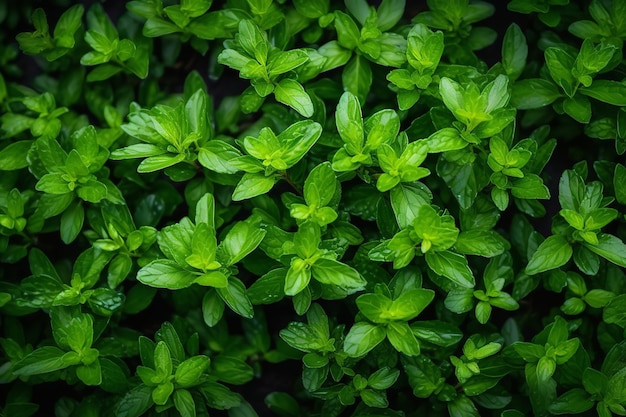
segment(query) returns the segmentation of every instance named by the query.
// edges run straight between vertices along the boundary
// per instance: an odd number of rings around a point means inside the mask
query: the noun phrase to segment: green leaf
[[[301,84],[293,79],[285,78],[278,83],[275,87],[274,92],[277,101],[291,107],[303,116],[308,118],[312,116],[314,112],[313,104],[310,97]]]
[[[592,252],[597,254],[617,265],[622,267],[626,267],[626,245],[622,240],[615,236],[603,233],[599,233],[597,237],[598,239],[598,244],[594,245],[590,244],[587,241],[581,243]]]
[[[233,265],[240,261],[258,247],[265,235],[266,231],[256,226],[246,222],[237,222],[229,231],[220,244],[219,249],[225,257],[227,267]]]
[[[437,173],[446,183],[452,192],[455,198],[463,209],[470,209],[480,190],[485,184],[481,182],[481,174],[479,166],[473,163],[459,163],[446,161],[444,158],[440,158],[437,164]]]
[[[311,268],[301,258],[292,258],[290,266],[284,281],[284,289],[285,295],[290,295],[294,296],[302,292],[307,286],[311,280]]]
[[[578,211],[585,191],[585,186],[582,178],[574,170],[566,170],[562,175],[559,182],[559,201],[562,208],[571,210]]]
[[[215,199],[212,194],[206,193],[200,198],[196,204],[195,209],[195,222],[198,226],[200,223],[204,223],[208,225],[210,229],[215,229]]]
[[[304,196],[307,204],[317,207],[322,207],[328,205],[335,194],[337,183],[335,174],[331,167],[330,163],[325,162],[312,169],[307,178],[304,184]]]
[[[509,27],[505,33],[502,46],[502,64],[508,76],[513,80],[517,79],[521,74],[526,64],[528,52],[528,48],[524,34],[521,29],[517,24],[513,23]]]
[[[523,178],[516,179],[511,186],[511,194],[515,197],[525,199],[550,199],[550,194],[548,188],[543,184],[543,180],[538,176],[534,174],[525,174]]]
[[[204,321],[207,326],[212,327],[216,325],[222,318],[225,308],[225,304],[222,300],[217,292],[214,288],[210,288],[204,295],[202,299],[202,316]]]
[[[45,175],[36,183],[35,188],[39,191],[51,194],[66,194],[72,191],[67,181],[64,179],[62,174],[58,173],[50,173]]]
[[[241,316],[247,318],[251,318],[254,314],[252,305],[246,294],[246,290],[244,284],[238,279],[234,277],[230,277],[228,282],[228,286],[224,288],[217,288],[217,291],[220,297],[232,310]]]
[[[218,288],[224,288],[228,286],[228,276],[220,271],[209,271],[198,277],[193,282],[203,286]]]
[[[146,285],[158,288],[165,288],[175,290],[185,288],[193,284],[197,276],[182,267],[174,261],[163,259],[158,259],[141,268],[137,274],[137,280]]]
[[[177,366],[175,374],[175,381],[183,388],[187,388],[197,384],[200,382],[201,375],[208,369],[210,362],[209,357],[202,355],[198,355],[185,360]]]
[[[180,413],[181,417],[196,417],[196,408],[194,400],[191,394],[188,390],[184,389],[176,389],[173,394],[173,400],[175,408]]]
[[[370,324],[366,322],[357,322],[350,330],[346,336],[343,347],[344,351],[351,357],[359,357],[365,355],[385,339],[386,333],[384,327]]]
[[[335,285],[344,289],[351,293],[363,290],[365,287],[366,281],[355,269],[338,261],[330,259],[321,258],[315,262],[311,268],[313,276],[316,280],[324,284]]]
[[[411,320],[421,313],[432,301],[435,295],[432,290],[424,289],[410,289],[405,291],[404,291],[395,299],[393,301],[389,309],[389,313],[394,320]]]
[[[391,190],[390,195],[391,202],[396,218],[399,227],[403,229],[412,226],[418,215],[419,210],[421,206],[430,204],[432,197],[429,189],[418,183],[416,184],[401,184]]]
[[[453,346],[459,343],[463,337],[461,330],[457,327],[449,323],[438,320],[431,320],[429,321],[417,321],[411,324],[411,330],[417,338],[444,348]],[[472,290],[468,290],[471,296]]]
[[[471,254],[490,258],[498,255],[502,253],[508,248],[509,244],[503,237],[493,230],[486,231],[478,230],[468,230],[460,233],[454,244],[455,249],[462,254]]]
[[[622,204],[626,204],[626,187],[621,186],[622,184],[626,184],[626,166],[620,164],[616,164],[614,172],[613,183],[615,191],[615,196],[617,201]]]
[[[545,50],[544,55],[548,69],[552,78],[565,92],[568,96],[573,97],[575,86],[575,81],[571,71],[574,65],[574,58],[567,52],[565,50],[558,47],[550,47]]]
[[[149,387],[143,384],[139,384],[124,395],[117,405],[115,412],[117,416],[126,417],[138,417],[145,413],[153,404],[152,395],[152,387]]]
[[[448,403],[448,410],[450,417],[479,417],[480,415],[474,404],[470,399],[465,396],[460,396],[452,402]]]
[[[474,306],[474,301],[473,290],[470,288],[458,288],[449,291],[445,299],[444,304],[448,310],[458,314],[464,313],[470,311]]]
[[[319,123],[309,120],[305,120],[293,124],[279,134],[277,138],[281,142],[283,150],[283,160],[285,161],[287,168],[291,167],[301,160],[304,156],[320,137],[322,133],[322,127]]]
[[[586,391],[590,394],[602,394],[606,392],[608,386],[609,378],[603,373],[592,368],[585,368],[582,381]]]
[[[337,105],[335,116],[336,125],[338,133],[346,144],[346,148],[349,153],[353,155],[361,152],[364,142],[364,131],[360,103],[358,98],[350,92],[346,92],[342,94]]]
[[[529,260],[525,270],[526,274],[531,275],[558,268],[566,264],[572,256],[573,252],[572,247],[563,235],[554,235],[549,237],[540,244]]]
[[[623,328],[626,328],[626,295],[622,294],[612,299],[604,309],[603,312],[603,321],[610,324],[616,324]]]
[[[265,404],[271,411],[277,415],[282,416],[294,416],[300,414],[300,406],[298,402],[292,397],[289,394],[281,392],[273,392],[265,397]]]
[[[163,155],[151,156],[142,161],[136,170],[140,173],[148,173],[158,171],[175,165],[185,160],[185,155],[181,153],[177,154],[169,154]]]
[[[620,82],[608,80],[596,80],[588,87],[581,87],[578,91],[587,96],[606,103],[617,106],[626,106],[626,86]]]
[[[306,63],[309,59],[309,55],[303,50],[296,49],[292,50],[270,54],[270,57],[268,67],[269,76],[272,78],[278,75],[286,73]]]
[[[440,368],[433,363],[425,354],[420,356],[408,358],[402,357],[402,362],[408,377],[410,386],[413,388],[413,394],[419,398],[427,398],[443,386],[445,379],[442,377]]]
[[[581,95],[576,95],[573,97],[567,97],[563,102],[563,108],[564,112],[580,123],[586,124],[590,122],[591,116],[591,104],[589,100],[585,97]]]
[[[396,111],[389,109],[385,109],[377,112],[368,117],[364,123],[364,128],[366,136],[364,151],[372,151],[377,149],[381,144],[390,143],[395,140],[399,132],[400,126],[400,121]]]
[[[278,268],[270,271],[258,279],[248,288],[247,293],[249,298],[253,304],[269,304],[280,301],[284,297],[285,277],[287,272],[287,268]]]
[[[118,160],[130,159],[148,157],[160,155],[167,153],[167,151],[161,147],[156,145],[150,144],[143,144],[136,144],[132,145],[122,148],[114,150],[111,154],[111,159]]]
[[[77,238],[83,227],[84,217],[85,213],[81,200],[75,200],[63,213],[61,217],[61,225],[60,230],[61,238],[64,243],[68,244],[72,242]]]
[[[334,11],[335,19],[334,21],[337,32],[338,41],[341,46],[348,49],[355,49],[359,43],[361,35],[357,26],[350,16],[340,11]]]
[[[426,253],[425,258],[428,265],[436,274],[441,275],[449,279],[454,283],[464,288],[473,288],[475,285],[475,280],[472,272],[468,265],[467,260],[464,256],[447,250],[436,252],[430,251]]]
[[[199,149],[198,158],[199,163],[206,168],[219,173],[232,174],[237,172],[239,169],[231,164],[232,160],[241,156],[241,153],[233,146],[218,139],[212,140],[203,145],[203,147]]]
[[[427,143],[429,153],[435,153],[451,151],[463,149],[468,146],[468,142],[463,139],[457,129],[449,127],[441,129],[429,136],[426,140],[426,145]]]
[[[294,0],[294,6],[298,12],[304,16],[311,19],[316,19],[328,13],[329,7],[329,0]]]
[[[296,349],[306,352],[311,352],[327,350],[328,344],[328,335],[320,334],[313,326],[300,322],[290,322],[287,328],[280,330],[280,336],[287,344]]]
[[[555,85],[551,82],[543,79],[527,79],[518,81],[513,85],[512,96],[512,104],[518,109],[523,110],[540,108],[549,105],[562,96]]]
[[[255,57],[256,60],[265,65],[265,63],[267,56],[269,44],[264,32],[262,32],[254,22],[250,20],[241,20],[239,23],[239,27],[238,42],[248,55]]]
[[[52,372],[65,368],[73,364],[66,360],[65,352],[55,347],[50,346],[46,346],[35,350],[27,355],[14,365],[12,372],[17,376],[22,376],[35,375]]]
[[[9,171],[17,170],[28,166],[27,155],[32,146],[35,141],[29,140],[22,140],[10,144],[0,151],[0,170]]]
[[[394,317],[389,317],[389,313],[392,304],[392,300],[382,294],[371,293],[369,294],[363,294],[356,299],[356,303],[360,311],[366,318],[375,323],[384,323],[394,319]]]
[[[387,337],[389,341],[396,350],[409,356],[416,356],[420,354],[420,346],[407,322],[390,322],[387,327]]]
[[[353,57],[344,68],[342,74],[342,82],[346,90],[356,96],[360,102],[364,102],[366,99],[371,87],[373,79],[372,69],[368,61],[363,56],[356,54]]]
[[[273,176],[267,176],[260,174],[246,173],[238,183],[233,192],[232,199],[235,201],[239,201],[252,198],[253,197],[264,194],[271,190],[276,182],[276,178]]]
[[[442,77],[440,81],[439,88],[439,93],[440,93],[444,103],[447,108],[454,113],[465,108],[465,101],[463,92],[462,88],[458,83],[451,79],[446,77]]]
[[[102,372],[99,360],[97,360],[92,363],[88,365],[81,365],[76,368],[76,375],[85,385],[90,386],[99,386],[102,382]]]
[[[401,372],[397,369],[393,369],[386,367],[384,367],[375,372],[368,377],[368,386],[369,386],[375,389],[384,390],[390,388],[396,382]]]
[[[579,388],[575,388],[568,391],[558,397],[549,407],[550,414],[561,415],[569,415],[582,413],[592,408],[596,404],[585,390]]]
[[[453,216],[445,215],[440,216],[432,206],[428,205],[421,205],[418,210],[417,220],[414,221],[413,228],[417,236],[422,239],[421,246],[421,250],[424,254],[429,251],[440,251],[445,250],[453,246],[457,239],[459,232],[455,225]]]
[[[405,0],[383,0],[377,10],[378,18],[377,25],[378,29],[384,32],[389,30],[399,22],[405,10]]]

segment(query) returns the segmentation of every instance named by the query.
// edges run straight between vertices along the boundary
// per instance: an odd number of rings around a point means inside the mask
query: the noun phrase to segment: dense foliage
[[[137,0],[122,2],[0,2],[0,180],[0,415],[4,417],[165,416],[470,416],[626,415],[626,165],[625,0],[410,1],[320,0]]]

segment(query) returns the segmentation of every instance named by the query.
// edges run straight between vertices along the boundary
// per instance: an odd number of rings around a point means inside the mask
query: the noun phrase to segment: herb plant
[[[328,0],[135,0],[124,3],[25,0],[0,6],[0,417],[271,416],[470,416],[626,415],[626,66],[623,50],[626,33],[626,2],[619,0],[404,1]]]

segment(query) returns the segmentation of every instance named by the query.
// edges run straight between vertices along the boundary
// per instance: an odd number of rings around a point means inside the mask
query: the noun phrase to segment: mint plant
[[[626,164],[626,88],[624,82],[625,2],[617,0],[448,1],[362,0],[135,0],[122,4],[53,0],[38,5],[28,1],[0,6],[0,386],[0,417],[157,416],[493,417],[626,415]]]

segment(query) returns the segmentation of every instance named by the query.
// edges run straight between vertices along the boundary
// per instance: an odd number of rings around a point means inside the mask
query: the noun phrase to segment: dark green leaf
[[[598,244],[594,245],[590,244],[587,242],[581,242],[586,248],[619,266],[626,267],[626,245],[620,238],[609,234],[601,233],[597,236],[598,240]]]
[[[543,242],[539,246],[530,258],[525,270],[527,274],[532,275],[560,267],[566,264],[572,256],[573,250],[568,241],[562,235],[554,235],[549,237]]]
[[[591,86],[587,87],[581,87],[579,90],[582,94],[603,102],[617,106],[626,106],[626,86],[619,82],[608,80],[595,80]]]
[[[603,320],[607,323],[620,325],[618,326],[622,327],[626,327],[626,295],[622,294],[612,299],[604,309],[603,312]]]
[[[539,108],[549,105],[559,98],[561,94],[555,85],[549,81],[542,79],[525,79],[517,82],[513,85],[512,104],[518,109],[523,110]]]
[[[430,251],[426,253],[426,260],[428,265],[434,272],[447,278],[459,286],[466,288],[473,288],[475,285],[475,280],[472,272],[467,263],[467,259],[462,255],[446,250],[447,251],[435,252]]]
[[[528,48],[524,34],[518,25],[514,23],[509,26],[504,36],[502,47],[502,63],[506,72],[512,80],[517,79],[521,74],[525,66],[528,53]]]
[[[28,166],[27,155],[34,141],[30,140],[25,140],[12,143],[7,146],[0,151],[0,170],[9,171],[17,170]]]

